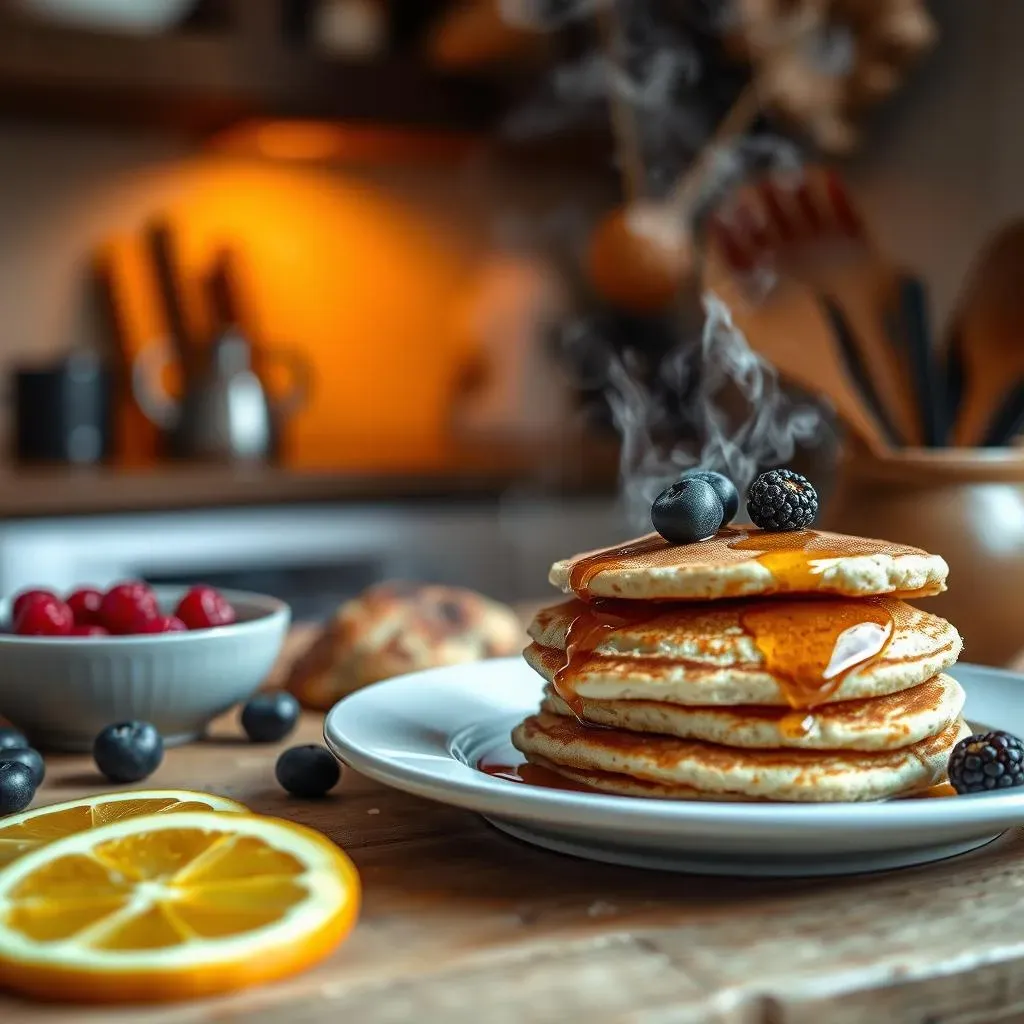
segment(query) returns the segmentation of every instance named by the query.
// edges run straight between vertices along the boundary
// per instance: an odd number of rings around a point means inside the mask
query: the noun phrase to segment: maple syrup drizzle
[[[722,561],[737,562],[730,552],[737,552],[741,561],[745,555],[765,566],[774,576],[777,591],[805,592],[820,590],[821,561],[840,558],[877,554],[891,550],[892,545],[869,539],[821,533],[815,530],[787,531],[781,532],[723,527],[716,536],[706,541],[687,545],[674,545],[654,534],[576,559],[569,568],[568,586],[582,601],[593,599],[591,584],[598,575],[609,570],[658,568],[669,569],[697,565],[711,567]]]
[[[653,534],[621,546],[604,550],[579,558],[571,564],[568,581],[570,589],[583,601],[591,601],[590,584],[597,575],[606,570],[621,568],[625,560],[633,556],[647,554],[670,547],[669,543],[658,535]]]
[[[741,611],[741,622],[764,658],[766,668],[777,679],[788,704],[799,712],[811,709],[825,702],[836,690],[849,673],[872,663],[882,655],[893,634],[894,624],[892,615],[882,602],[870,597],[856,600],[765,601]],[[795,715],[797,736],[806,734],[814,726],[801,715]]]
[[[816,724],[816,719],[814,715],[799,711],[794,713],[785,715],[778,723],[778,728],[781,735],[794,740],[804,738],[812,733]]]
[[[566,635],[564,663],[556,670],[552,681],[555,691],[568,706],[579,721],[583,723],[583,702],[576,689],[576,681],[582,661],[597,648],[607,634],[625,626],[641,624],[658,614],[658,610],[641,603],[636,607],[620,602],[598,600],[582,606],[569,625]]]
[[[819,582],[817,578],[821,570],[816,563],[822,560],[852,555],[873,553],[877,549],[854,538],[843,538],[844,543],[835,545],[836,550],[818,549],[812,546],[815,539],[821,535],[815,531],[778,532],[759,531],[750,533],[727,545],[734,550],[755,552],[757,561],[770,571],[780,589],[788,591],[804,591],[817,589]]]
[[[870,599],[773,602],[745,610],[741,617],[743,627],[751,634],[769,669],[778,680],[788,704],[797,712],[780,720],[780,731],[794,739],[808,735],[815,728],[815,718],[807,712],[829,699],[850,672],[870,665],[883,654],[895,630],[892,616],[880,601]],[[576,560],[570,568],[568,586],[588,607],[574,618],[567,632],[565,663],[555,672],[554,689],[582,722],[582,703],[574,684],[580,662],[602,642],[603,636],[617,628],[654,617],[656,611],[624,610],[625,603],[596,599],[589,589],[594,578],[606,570],[624,568],[631,558],[669,550],[673,546],[656,534]],[[748,552],[771,572],[779,591],[796,593],[819,590],[820,561],[876,553],[884,547],[879,542],[853,537],[831,537],[818,548],[820,533],[813,530],[781,532],[724,528],[713,541],[737,551]],[[699,560],[701,545],[681,546],[679,563],[685,563],[691,551]]]

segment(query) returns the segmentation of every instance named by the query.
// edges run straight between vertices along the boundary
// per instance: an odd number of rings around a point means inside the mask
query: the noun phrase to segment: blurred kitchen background
[[[372,581],[396,576],[464,584],[510,602],[543,596],[552,559],[629,536],[636,530],[620,487],[620,433],[607,359],[643,379],[643,366],[701,331],[701,315],[628,308],[586,274],[593,227],[623,200],[623,136],[601,88],[589,88],[585,63],[595,51],[613,61],[614,41],[601,32],[599,3],[450,0],[0,0],[0,439],[7,454],[0,478],[0,591],[41,583],[59,588],[139,576],[158,582],[195,580],[274,593],[292,602],[298,618],[319,617]],[[935,33],[858,125],[856,145],[832,146],[794,118],[760,121],[762,163],[770,170],[826,159],[840,170],[878,247],[926,282],[933,323],[951,318],[965,275],[986,238],[1021,211],[1024,5],[1008,0],[940,0],[923,6]],[[646,31],[677,40],[675,113],[659,131],[677,146],[650,161],[651,189],[662,192],[693,163],[752,75],[753,60],[731,59],[718,3],[637,1]],[[788,461],[814,476],[828,494],[845,427],[826,402],[786,384],[789,401],[821,412]],[[666,428],[698,460],[703,442],[685,415]]]

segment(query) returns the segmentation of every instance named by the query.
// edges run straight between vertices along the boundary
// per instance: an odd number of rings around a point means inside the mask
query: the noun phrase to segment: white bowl
[[[59,638],[0,635],[0,717],[6,718],[38,747],[51,750],[89,751],[98,732],[111,723],[131,720],[149,721],[161,732],[165,745],[177,745],[199,737],[211,720],[252,695],[268,675],[280,651],[292,615],[287,604],[272,597],[239,591],[223,590],[239,618],[235,624],[202,630],[150,635]],[[188,588],[158,586],[154,588],[163,612],[170,613]],[[9,602],[0,603],[3,622],[9,621]]]

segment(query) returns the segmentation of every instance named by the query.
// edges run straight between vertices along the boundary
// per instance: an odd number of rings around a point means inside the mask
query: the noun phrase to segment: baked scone
[[[510,608],[473,591],[455,587],[390,581],[372,586],[357,597],[343,604],[303,655],[294,663],[285,686],[308,708],[326,710],[347,694],[374,682],[413,671],[519,653],[525,642],[524,626]]]

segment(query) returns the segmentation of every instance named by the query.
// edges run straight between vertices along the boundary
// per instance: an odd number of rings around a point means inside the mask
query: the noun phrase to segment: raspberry
[[[237,620],[233,607],[217,590],[208,586],[195,586],[184,595],[175,611],[175,615],[191,630],[208,628],[232,624]]]
[[[139,632],[144,633],[164,633],[180,631],[186,631],[187,627],[180,619],[175,616],[158,616],[143,623]]]
[[[113,586],[103,597],[100,610],[100,622],[114,635],[128,635],[143,632],[147,621],[160,615],[155,595],[144,583],[130,582]]]
[[[66,602],[73,612],[76,626],[92,626],[101,624],[100,611],[103,599],[102,591],[89,587],[83,587],[69,595]]]
[[[30,601],[23,603],[14,624],[16,634],[24,636],[67,636],[74,625],[74,618],[71,610],[65,603],[54,597],[44,597],[40,596]]]
[[[14,599],[11,610],[11,617],[12,621],[16,620],[25,605],[40,600],[59,600],[58,596],[51,591],[43,589],[32,589],[20,592]]]

